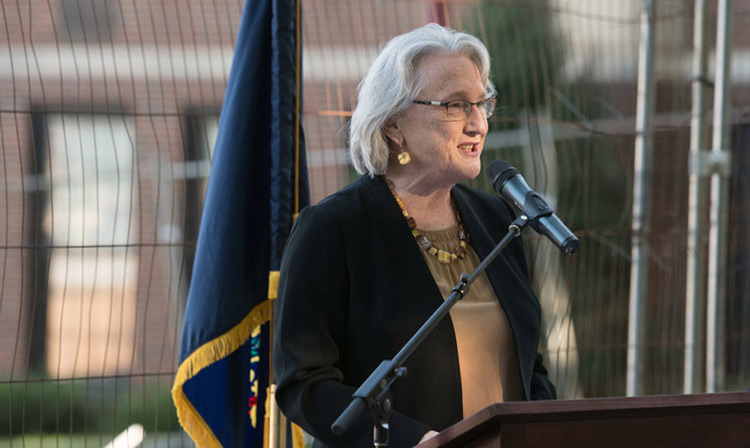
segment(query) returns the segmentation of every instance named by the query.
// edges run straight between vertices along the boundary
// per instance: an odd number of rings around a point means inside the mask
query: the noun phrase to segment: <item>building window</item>
[[[190,156],[192,160],[196,165],[196,170],[198,185],[197,198],[202,207],[204,201],[211,162],[213,157],[218,130],[219,120],[219,116],[205,116],[195,120],[194,141],[194,151],[190,151]]]
[[[186,193],[186,203],[184,227],[184,238],[186,249],[184,255],[184,269],[190,279],[192,271],[203,205],[205,199],[206,189],[218,131],[219,115],[195,115],[188,117],[186,124],[187,128],[186,157],[184,170]]]
[[[63,114],[47,116],[48,153],[45,158],[43,175],[46,182],[46,199],[41,212],[41,229],[50,246],[47,290],[46,369],[54,377],[106,375],[130,368],[133,356],[138,268],[137,252],[132,246],[138,233],[136,214],[137,189],[133,124],[129,119],[113,116]]]
[[[104,41],[110,40],[114,30],[119,24],[119,8],[116,2],[112,0],[62,0],[62,22],[60,28],[64,37],[71,40]]]

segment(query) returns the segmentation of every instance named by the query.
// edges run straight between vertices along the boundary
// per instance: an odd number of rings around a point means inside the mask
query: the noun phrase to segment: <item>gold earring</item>
[[[407,165],[411,161],[410,154],[406,151],[404,149],[404,145],[400,143],[399,147],[400,151],[398,155],[397,156],[399,164],[403,166],[403,165]]]

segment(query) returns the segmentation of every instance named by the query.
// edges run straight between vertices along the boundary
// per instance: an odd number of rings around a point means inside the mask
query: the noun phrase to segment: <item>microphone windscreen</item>
[[[495,190],[500,193],[502,187],[507,180],[520,173],[509,163],[507,161],[498,159],[499,160],[492,161],[488,166],[485,174]]]

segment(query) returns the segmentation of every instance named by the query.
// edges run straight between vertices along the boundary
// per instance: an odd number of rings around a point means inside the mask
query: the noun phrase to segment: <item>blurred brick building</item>
[[[0,339],[0,376],[15,379],[39,373],[56,378],[167,375],[174,371],[205,186],[243,0],[30,0],[23,2],[0,0],[3,33],[0,37]],[[304,123],[313,203],[352,180],[346,157],[346,125],[357,85],[384,40],[432,20],[475,32],[493,50],[517,45],[526,31],[512,23],[500,30],[485,13],[490,9],[521,8],[524,14],[551,12],[565,55],[558,79],[543,79],[545,74],[525,73],[530,91],[549,83],[549,109],[559,120],[550,124],[554,153],[573,154],[558,163],[563,174],[577,174],[575,187],[560,188],[561,215],[581,216],[577,225],[587,251],[578,257],[568,283],[592,290],[590,297],[571,287],[570,304],[559,314],[574,312],[588,328],[570,326],[557,336],[569,341],[555,350],[589,350],[597,357],[611,349],[618,352],[599,369],[612,379],[624,372],[622,337],[609,335],[622,331],[628,283],[596,284],[608,259],[620,273],[628,271],[630,165],[632,161],[640,1],[605,3],[592,0],[529,2],[390,0],[304,0],[303,8]],[[659,256],[652,259],[649,314],[655,332],[647,342],[654,352],[680,350],[684,273],[692,31],[693,14],[689,2],[660,2],[656,52],[657,100],[653,235],[651,241]],[[750,366],[750,337],[741,329],[750,317],[750,307],[740,301],[747,290],[748,214],[747,176],[741,172],[733,177],[732,295],[737,298],[728,327],[736,371]],[[735,1],[733,93],[736,169],[748,166],[750,83],[750,6]],[[534,143],[523,123],[527,108],[502,113],[487,140],[487,157],[534,161]],[[548,172],[531,170],[529,181],[541,190],[555,184]],[[557,292],[545,314],[554,325],[563,294]],[[527,105],[528,91],[503,92],[515,104]],[[601,389],[586,390],[589,395],[617,393],[619,378]],[[597,219],[602,215],[626,217],[602,230]],[[514,69],[514,61],[496,58],[493,70]],[[619,203],[602,194],[615,183]],[[669,379],[679,377],[679,369],[666,362]],[[672,391],[673,385],[655,385],[653,390]],[[574,334],[589,343],[569,344]]]
[[[234,45],[244,0],[147,1],[143,0],[31,0],[26,4],[3,0],[4,31],[0,46],[0,140],[2,159],[0,250],[0,376],[18,378],[34,372],[60,378],[171,373],[175,370],[182,316],[189,283],[204,191]],[[304,4],[304,85],[305,125],[313,203],[350,181],[343,129],[349,114],[354,90],[381,40],[424,22],[430,7],[422,2],[373,6],[367,1],[345,2],[346,12],[360,21],[342,20],[328,27],[340,6],[334,2],[316,1]]]

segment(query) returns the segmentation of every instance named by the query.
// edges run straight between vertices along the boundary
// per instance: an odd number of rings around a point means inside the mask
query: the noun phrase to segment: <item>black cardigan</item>
[[[443,298],[393,197],[382,179],[363,177],[337,193],[302,211],[293,228],[282,259],[274,337],[274,368],[277,385],[276,398],[284,414],[316,438],[316,446],[349,447],[372,446],[372,417],[366,412],[341,436],[334,436],[330,429],[331,424],[349,403],[355,390],[384,359],[391,359],[442,302]],[[428,429],[441,430],[462,419],[461,386],[456,342],[451,319],[446,317],[406,362],[407,376],[398,380],[392,388],[394,410],[390,416],[390,448],[414,446]],[[541,309],[529,281],[521,239],[517,237],[487,269],[487,275],[507,317],[515,340],[525,397],[532,400],[556,398],[555,389],[549,381],[537,348],[540,336]],[[472,247],[483,260],[505,233],[515,215],[501,199],[458,184],[451,192],[470,235]]]

